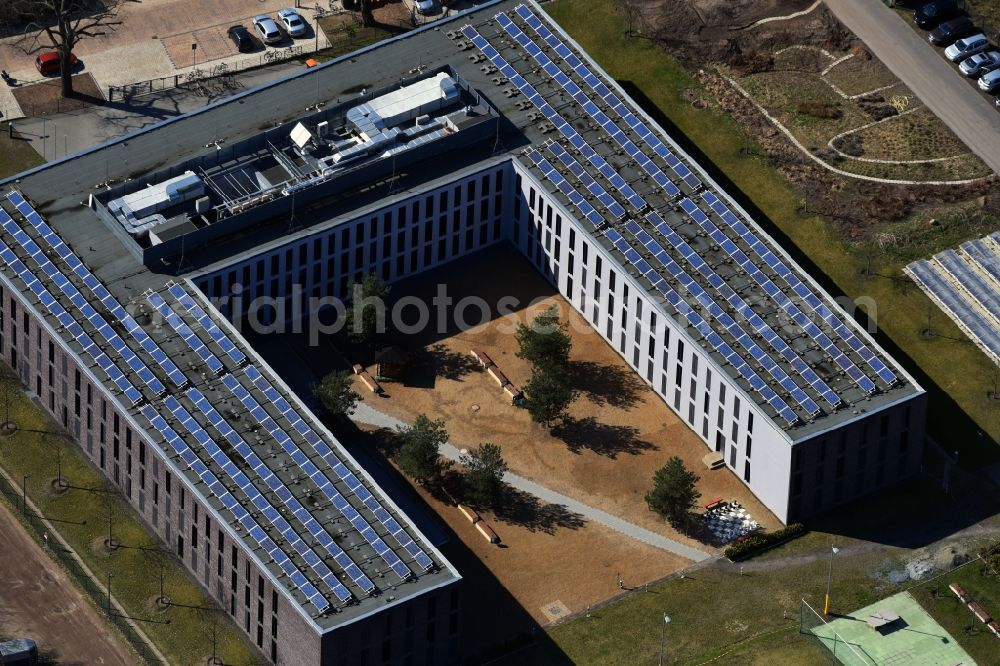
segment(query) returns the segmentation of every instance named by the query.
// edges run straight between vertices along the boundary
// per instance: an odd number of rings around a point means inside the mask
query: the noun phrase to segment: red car
[[[48,52],[44,52],[38,55],[35,61],[36,69],[43,75],[47,76],[61,73],[61,67],[59,54],[53,50]],[[71,52],[69,58],[71,70],[77,63],[77,57]]]

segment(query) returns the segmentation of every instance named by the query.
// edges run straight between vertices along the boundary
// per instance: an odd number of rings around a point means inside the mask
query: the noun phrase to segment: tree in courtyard
[[[477,503],[489,506],[495,506],[503,495],[503,477],[508,467],[502,456],[501,448],[493,443],[483,443],[468,453],[461,456],[459,461],[466,467],[465,484],[470,500]]]
[[[565,418],[569,405],[577,398],[577,392],[572,388],[568,373],[563,369],[557,366],[534,366],[531,377],[525,388],[527,394],[525,405],[534,421],[550,429],[556,422]]]
[[[557,308],[554,304],[537,315],[530,324],[519,324],[516,333],[516,338],[519,345],[517,356],[532,363],[535,367],[544,366],[557,367],[565,370],[568,366],[572,340],[566,331],[567,325],[560,321]]]
[[[691,512],[701,494],[695,489],[699,477],[686,468],[682,460],[675,456],[670,458],[664,466],[655,473],[653,480],[653,487],[645,497],[648,507],[668,520],[671,525],[679,529],[687,528],[691,523]]]
[[[353,388],[351,375],[346,371],[333,371],[327,375],[318,383],[312,386],[313,393],[321,402],[329,414],[337,418],[349,417],[354,411],[361,397]]]
[[[117,16],[123,0],[102,0],[98,2],[91,0],[13,0],[13,4],[19,13],[38,18],[26,25],[21,38],[15,42],[14,46],[26,54],[32,54],[47,50],[53,50],[59,55],[61,68],[61,89],[63,97],[71,97],[73,93],[71,54],[78,43],[88,38],[102,36],[122,23]]]
[[[367,276],[362,282],[357,282],[352,285],[350,306],[346,312],[346,322],[350,337],[356,341],[368,344],[374,343],[377,338],[386,331],[386,299],[392,287],[379,280],[373,272]]]
[[[396,458],[396,462],[404,472],[418,481],[425,484],[437,479],[445,467],[440,458],[439,451],[441,445],[447,442],[448,434],[442,420],[432,420],[423,414],[419,414],[411,426],[404,426],[397,429],[402,443]]]

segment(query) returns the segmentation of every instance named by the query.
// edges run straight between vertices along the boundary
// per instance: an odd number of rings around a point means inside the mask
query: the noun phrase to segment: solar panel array
[[[168,290],[209,335],[212,339],[224,352],[230,358],[239,365],[248,362],[246,356],[238,347],[221,329],[215,322],[179,284],[171,284]]]
[[[422,569],[427,570],[433,567],[433,562],[370,492],[358,478],[343,462],[288,402],[252,364],[245,369],[246,375],[253,383],[312,446],[321,457],[373,513],[382,525],[393,537],[415,560]],[[384,542],[380,545],[381,541],[360,515],[349,505],[345,514],[371,545],[385,558],[391,556],[383,553]]]
[[[968,293],[963,290],[931,261],[919,260],[908,265],[905,270],[917,283],[962,329],[995,362],[1000,364],[1000,332],[994,322],[978,304],[968,299]]]
[[[686,261],[706,279],[713,289],[726,299],[734,311],[745,317],[754,329],[759,334],[792,365],[799,374],[834,408],[839,405],[840,399],[799,356],[709,265],[661,216],[651,210],[644,219],[683,256]],[[758,346],[735,320],[712,300],[701,286],[677,265],[661,245],[635,222],[630,220],[625,223],[625,228],[704,306],[751,355],[759,363],[764,367],[811,417],[820,411],[818,405]],[[574,173],[583,168],[558,143],[552,143],[547,147]],[[599,184],[594,184],[600,191],[605,192]]]
[[[723,356],[750,385],[778,414],[788,425],[792,425],[800,420],[787,404],[746,362],[710,325],[707,320],[695,311],[669,284],[628,242],[616,229],[609,229],[604,233],[608,239],[625,257],[681,315],[687,319],[690,325],[701,333],[717,352]],[[556,182],[559,189],[575,190],[541,154],[537,149],[531,147],[526,154],[546,176]],[[596,212],[588,202],[581,197],[580,204],[584,217],[589,220],[591,211]],[[596,216],[603,223],[603,218],[598,212]]]
[[[7,194],[8,199],[35,229],[49,246],[55,251],[99,301],[103,304],[145,351],[149,353],[176,386],[183,387],[188,380],[168,356],[151,339],[119,302],[100,282],[76,255],[49,226],[19,192],[12,191]],[[8,215],[4,214],[3,225],[35,260],[39,265],[85,315],[126,362],[157,395],[166,391],[162,384],[93,308],[83,296],[53,264],[30,238]]]
[[[994,362],[1000,364],[1000,233],[995,233],[984,238],[968,241],[962,244],[959,251],[947,250],[936,255],[929,261],[917,261],[907,266],[906,271],[921,287]]]
[[[255,486],[251,480],[229,457],[183,405],[174,396],[168,396],[164,402],[165,406],[190,434],[246,496],[251,504],[280,532],[290,546],[303,558],[313,571],[334,593],[342,602],[351,599],[351,594],[343,585],[312,548],[305,543],[296,531]],[[259,476],[273,491],[272,484],[278,479],[265,467],[258,466],[253,469]],[[190,389],[188,397],[194,400],[199,397],[197,393],[191,394],[195,389]],[[324,597],[322,610],[329,606],[329,602]],[[312,590],[302,590],[308,597]],[[315,606],[320,607],[320,603],[314,602]]]
[[[857,365],[863,361],[888,388],[899,379],[839,316],[742,222],[717,196],[707,191],[701,197],[738,237],[806,304],[803,310],[772,281],[738,244],[683,192],[682,187],[700,190],[704,185],[690,170],[581,59],[527,7],[520,4],[514,11],[545,43],[540,47],[507,14],[496,14],[496,24],[540,66],[538,71],[562,88],[659,187],[665,200],[677,202],[690,219],[704,230],[829,356],[838,367],[867,395],[876,392],[879,386]],[[472,26],[463,26],[463,33],[522,94],[550,121],[568,144],[552,143],[547,147],[603,208],[597,211],[547,160],[532,160],[593,226],[603,230],[609,220],[621,226],[687,288],[696,301],[706,308],[810,417],[821,412],[818,404],[802,387],[807,385],[833,410],[844,404],[837,392],[740,296],[661,216],[650,211],[651,203],[633,189],[624,179],[493,45]],[[753,329],[804,381],[802,386],[760,348],[740,325],[687,273],[678,266],[651,234],[632,219],[647,222],[729,305],[728,311],[742,315]],[[653,161],[661,157],[679,179],[672,182]],[[573,70],[567,74],[545,51],[550,48]],[[842,350],[820,325],[847,343],[848,350]],[[628,137],[635,136],[653,153],[650,157]],[[571,155],[580,155],[597,173],[592,173]],[[574,73],[596,97],[592,97],[571,77]],[[611,185],[608,189],[600,184],[601,177]],[[815,324],[807,310],[818,316]]]
[[[996,286],[1000,289],[1000,232],[996,232],[991,236],[981,239],[970,240],[961,245],[961,249],[964,254],[976,267],[980,271],[991,279]]]
[[[129,380],[119,368],[83,329],[77,321],[60,303],[4,242],[0,241],[0,259],[15,272],[28,289],[36,296],[49,312],[82,348],[84,354],[103,370],[110,380],[134,406],[142,401],[142,394]],[[5,214],[0,208],[0,214]]]
[[[243,372],[249,380],[283,416],[297,433],[313,446],[317,453],[372,513],[378,522],[414,560],[421,570],[428,571],[434,566],[433,561],[332,450],[289,402],[253,364],[247,364]],[[295,443],[284,428],[280,427],[248,390],[233,375],[226,375],[222,381],[267,431],[282,447],[389,566],[402,580],[412,576],[411,570],[384,541],[364,517],[353,507]],[[181,285],[173,283],[167,290],[199,323],[221,348],[230,350],[229,356],[236,362],[246,361],[236,346]],[[210,365],[222,364],[197,336],[158,294],[150,293],[149,300],[169,323],[193,348],[202,349],[199,353]],[[375,588],[355,564],[341,552],[332,554],[362,588],[369,592]],[[313,535],[325,545],[337,548],[325,532],[317,531]],[[227,428],[228,424],[220,422],[218,428]]]
[[[646,124],[642,122],[606,84],[590,70],[586,64],[525,5],[518,5],[514,11],[552,48],[611,109],[621,117],[628,125],[657,155],[661,157],[680,179],[693,189],[698,189],[703,183],[690,170],[656,135]],[[658,184],[667,189],[668,195],[672,196],[678,192],[671,182],[667,186],[654,178]]]
[[[219,413],[201,391],[189,387],[188,379],[111,293],[55,233],[20,193],[15,191],[6,196],[44,241],[40,244],[1,207],[0,224],[25,255],[36,263],[45,285],[9,245],[0,241],[0,257],[83,349],[83,353],[98,365],[134,406],[144,402],[144,396],[111,357],[99,346],[76,318],[80,312],[87,322],[154,394],[163,399],[163,405],[184,427],[184,433],[199,445],[193,450],[149,401],[139,410],[166,442],[210,488],[257,544],[264,548],[319,613],[331,606],[326,595],[314,586],[218,478],[194,451],[203,449],[304,561],[341,603],[348,603],[355,597],[219,445],[156,376],[90,302],[100,301],[144,351],[151,355],[175,387],[181,389],[213,427],[229,443],[270,490],[365,594],[373,594],[378,588],[281,481]],[[379,524],[410,555],[420,570],[431,571],[435,563],[318,435],[254,366],[247,366],[248,358],[209,315],[180,285],[169,285],[168,290],[234,364],[245,367],[246,376],[269,400],[370,511]],[[402,581],[413,577],[413,571],[292,440],[288,433],[274,421],[246,387],[242,386],[187,322],[155,291],[146,294],[151,305],[238,398],[281,445]],[[49,259],[53,250],[73,272],[68,276]],[[53,284],[72,307],[68,310],[48,288]],[[73,274],[86,286],[87,296],[69,279]]]
[[[209,468],[191,449],[159,413],[150,405],[144,405],[140,412],[162,436],[175,453],[183,459],[191,470],[195,472],[227,509],[233,513],[235,519],[246,531],[247,535],[259,545],[307,598],[317,612],[324,612],[330,603],[293,563],[286,552],[275,543],[266,532]]]

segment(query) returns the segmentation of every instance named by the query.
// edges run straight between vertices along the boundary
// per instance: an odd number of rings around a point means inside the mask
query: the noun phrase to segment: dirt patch
[[[67,98],[62,97],[61,79],[56,78],[17,88],[13,92],[23,112],[29,117],[37,117],[77,110],[97,104],[103,104],[104,96],[90,72],[86,72],[72,76],[75,97]]]
[[[491,608],[494,612],[473,614],[473,627],[466,625],[465,632],[471,636],[477,633],[492,637],[517,634],[529,627],[506,626],[511,617],[489,600],[495,586],[489,579],[495,579],[537,623],[544,625],[623,593],[617,582],[619,573],[626,588],[643,588],[645,583],[657,580],[689,564],[688,560],[626,537],[597,523],[582,521],[564,521],[542,530],[532,524],[500,517],[495,512],[480,510],[479,514],[496,532],[502,541],[499,546],[490,544],[455,506],[418,486],[418,492],[491,575],[478,574],[478,567],[463,568],[460,562],[453,561],[466,579],[469,588],[486,596],[478,602],[484,608]],[[374,446],[386,436],[385,432],[362,426],[375,439]],[[558,507],[538,506],[540,512],[560,511]],[[442,551],[450,558],[449,548],[446,544]]]
[[[733,65],[741,65],[753,60],[756,54],[767,51],[774,52],[791,45],[815,45],[840,49],[846,47],[853,38],[823,6],[803,16],[787,20],[756,23],[762,19],[792,14],[809,8],[813,3],[809,0],[630,0],[637,9],[642,33],[663,45],[671,55],[692,66],[700,66],[707,62],[723,62]]]
[[[390,340],[407,348],[413,355],[413,366],[405,381],[382,384],[389,397],[371,406],[409,423],[420,413],[444,420],[454,445],[464,449],[488,441],[500,445],[511,471],[573,498],[668,537],[707,551],[712,548],[673,529],[649,510],[643,498],[651,486],[652,474],[675,454],[702,478],[698,485],[704,502],[717,498],[737,499],[767,528],[780,524],[729,469],[706,471],[701,459],[710,450],[561,296],[557,295],[518,252],[508,247],[498,247],[394,287],[394,292],[431,302],[438,284],[448,284],[448,295],[457,303],[470,296],[495,305],[503,297],[514,297],[520,305],[510,314],[464,331],[451,330],[442,335],[431,332]],[[517,342],[514,333],[517,321],[525,321],[552,303],[558,307],[573,339],[571,370],[580,397],[571,407],[566,423],[550,431],[532,423],[527,410],[513,406],[492,377],[481,371],[469,352],[473,347],[485,351],[514,384],[523,387],[530,377],[530,364],[516,356]],[[479,310],[469,307],[464,314],[468,324],[478,323]],[[357,390],[368,397],[371,393],[359,384]],[[321,359],[304,359],[311,368]]]
[[[65,574],[27,534],[5,505],[0,507],[0,542],[4,546],[3,583],[0,587],[0,607],[4,608],[0,620],[0,635],[14,637],[27,636],[36,640],[43,655],[52,659],[54,663],[95,664],[134,664],[138,660],[122,644],[117,636],[105,623],[95,608],[86,601]]]

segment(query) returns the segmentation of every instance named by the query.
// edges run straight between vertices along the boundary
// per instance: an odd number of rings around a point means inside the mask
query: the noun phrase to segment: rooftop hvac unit
[[[203,196],[195,200],[195,209],[198,214],[204,214],[208,212],[211,208],[211,201],[209,197]]]
[[[318,137],[324,137],[328,135],[329,129],[329,121],[324,121],[319,123],[316,127],[316,132]]]

